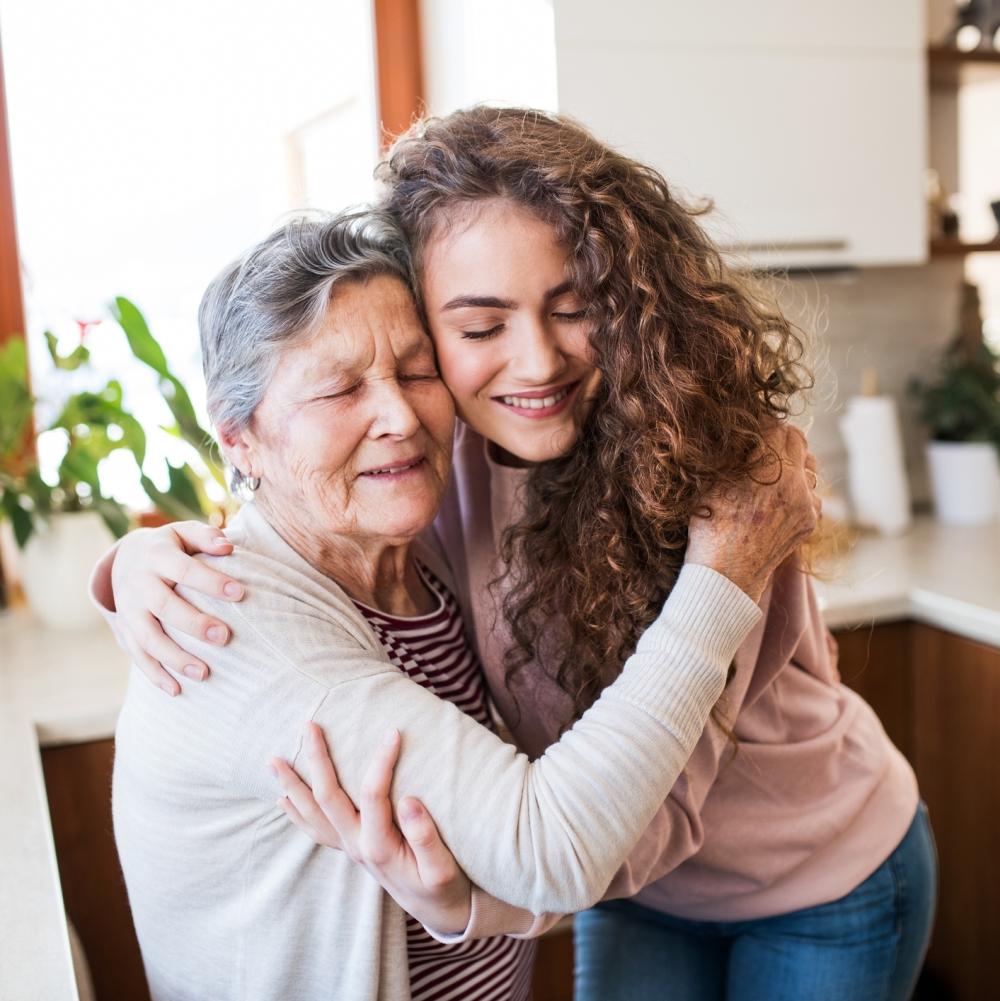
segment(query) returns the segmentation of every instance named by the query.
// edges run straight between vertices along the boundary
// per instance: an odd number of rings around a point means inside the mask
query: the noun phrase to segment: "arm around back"
[[[234,555],[220,560],[220,567],[247,585],[247,599],[235,606],[191,591],[185,597],[229,624],[233,638],[224,649],[200,643],[198,652],[218,675],[255,677],[257,687],[246,708],[232,781],[254,794],[272,801],[277,792],[265,765],[274,754],[295,758],[302,722],[292,716],[306,711],[322,726],[338,763],[340,784],[355,801],[371,751],[391,727],[401,730],[403,742],[391,798],[414,795],[428,808],[449,848],[473,882],[495,896],[536,913],[577,911],[597,901],[678,777],[722,688],[734,651],[761,614],[756,605],[724,577],[704,567],[686,566],[659,619],[647,630],[618,679],[562,739],[534,763],[449,703],[406,678],[389,663],[363,618],[339,588],[293,556],[292,567],[252,551],[238,541]]]

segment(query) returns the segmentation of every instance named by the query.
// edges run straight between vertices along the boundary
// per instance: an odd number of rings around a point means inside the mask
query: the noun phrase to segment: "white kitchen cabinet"
[[[672,0],[622,0],[613,4],[597,3],[592,0],[554,0],[560,35],[564,41],[593,41],[596,37],[611,42],[642,40],[647,43],[713,46],[799,47],[806,46],[883,49],[922,49],[925,43],[922,0],[838,0],[834,3],[822,3],[817,0],[716,0],[712,3],[682,3]]]
[[[659,168],[670,182],[695,199],[710,197],[717,208],[703,223],[722,246],[747,246],[751,263],[762,266],[876,265],[923,262],[927,253],[923,176],[926,159],[926,75],[923,44],[923,6],[908,0],[889,0],[873,7],[854,0],[827,6],[764,0],[748,5],[729,0],[709,6],[619,0],[613,6],[589,0],[554,0],[560,110],[577,118],[610,144]]]

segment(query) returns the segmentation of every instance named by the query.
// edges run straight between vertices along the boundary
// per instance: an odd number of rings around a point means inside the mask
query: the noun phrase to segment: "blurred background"
[[[1000,2],[996,0],[762,0],[708,4],[583,0],[185,0],[156,5],[140,0],[0,0],[0,605],[13,607],[0,622],[0,707],[20,704],[35,727],[38,663],[52,664],[41,705],[59,724],[41,744],[87,747],[97,758],[44,757],[62,886],[90,957],[98,997],[142,996],[101,984],[111,959],[134,950],[125,909],[116,918],[105,892],[118,873],[99,811],[123,669],[93,632],[82,580],[98,554],[128,527],[188,516],[222,521],[231,502],[207,435],[196,318],[201,291],[222,266],[296,210],[342,208],[374,197],[373,171],[388,142],[421,113],[442,114],[476,102],[536,107],[571,114],[612,145],[655,166],[691,201],[713,200],[704,224],[736,267],[752,270],[771,286],[789,316],[809,335],[817,385],[801,419],[821,462],[828,515],[857,546],[823,599],[841,642],[844,675],[874,703],[892,736],[914,761],[935,814],[947,887],[922,997],[972,999],[1000,994],[991,965],[1000,943],[1000,863],[985,837],[1000,818],[997,721],[1000,710],[1000,368]],[[65,691],[65,663],[91,646],[106,696],[51,710],[50,692]],[[569,997],[567,936],[556,935],[539,970],[538,999]],[[105,847],[78,848],[87,810],[72,792],[94,789],[93,837]],[[46,845],[53,835],[26,785],[22,805]],[[0,943],[19,941],[20,916],[0,910]],[[18,974],[7,972],[0,996],[29,997]],[[0,858],[28,839],[0,827]],[[45,998],[70,996],[56,964]],[[70,863],[75,849],[82,860],[104,857],[102,876]],[[948,729],[959,741],[921,743],[920,734]],[[0,959],[22,962],[20,946],[5,945]],[[966,793],[952,778],[977,773]]]
[[[776,271],[785,309],[815,338],[819,384],[812,403],[813,441],[829,482],[846,494],[846,452],[837,424],[838,404],[861,389],[863,372],[871,368],[883,390],[899,396],[907,470],[917,502],[930,498],[916,404],[904,391],[914,375],[928,375],[956,328],[963,278],[978,286],[986,339],[1000,343],[1000,267],[992,202],[1000,198],[1000,69],[992,64],[993,10],[946,0],[894,0],[881,4],[724,3],[710,11],[682,13],[667,5],[625,0],[610,13],[599,3],[550,0],[390,2],[295,0],[279,9],[264,3],[178,3],[168,12],[124,0],[54,0],[42,5],[0,0],[14,213],[4,216],[7,248],[15,217],[18,257],[4,256],[9,283],[19,280],[24,313],[5,303],[0,336],[26,335],[40,428],[55,418],[67,392],[102,375],[122,381],[125,408],[148,427],[169,421],[153,372],[135,364],[106,307],[118,295],[135,302],[200,412],[201,397],[195,309],[202,290],[222,265],[296,209],[344,207],[373,197],[372,173],[385,139],[422,111],[439,114],[479,101],[561,110],[577,117],[612,145],[656,165],[681,192],[716,203],[706,225],[739,262]],[[102,490],[133,508],[150,507],[128,450],[118,449],[101,462]],[[80,342],[82,323],[91,357],[85,375],[54,380],[45,330],[67,351]],[[160,488],[169,488],[165,461],[186,462],[186,449],[167,435],[147,441],[146,472]],[[51,480],[66,448],[64,433],[39,435],[42,474]],[[977,49],[963,54],[954,41],[962,26],[981,33]]]

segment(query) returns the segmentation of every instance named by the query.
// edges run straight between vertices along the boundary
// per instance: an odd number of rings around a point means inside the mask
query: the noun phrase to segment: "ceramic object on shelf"
[[[896,403],[892,397],[876,395],[870,393],[850,398],[840,421],[840,429],[847,448],[848,466],[848,483],[854,520],[858,526],[872,528],[885,535],[897,535],[907,531],[911,522],[911,505]],[[876,387],[872,374],[866,378],[866,391],[874,391]]]
[[[55,514],[30,538],[21,558],[21,582],[31,610],[45,625],[63,629],[82,628],[99,623],[101,616],[88,599],[88,582],[91,571],[97,560],[113,542],[114,538],[99,515],[91,511]]]
[[[936,515],[944,523],[960,525],[986,524],[997,519],[1000,514],[1000,464],[995,446],[991,443],[930,441],[927,446],[927,456]]]

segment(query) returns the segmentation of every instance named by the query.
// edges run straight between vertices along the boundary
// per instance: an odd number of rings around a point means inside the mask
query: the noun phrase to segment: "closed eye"
[[[504,324],[498,324],[488,329],[479,331],[462,331],[462,337],[466,339],[479,340],[488,339],[495,336],[501,332],[504,328]]]
[[[322,400],[334,400],[348,397],[355,394],[363,384],[359,382],[343,390],[332,393],[320,395],[317,399]]]
[[[587,315],[587,309],[581,309],[573,312],[554,312],[552,315],[558,319],[565,321],[572,322],[578,321],[584,319]]]

